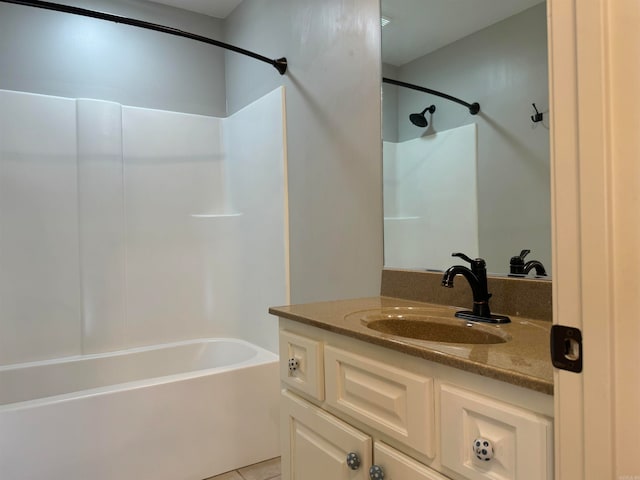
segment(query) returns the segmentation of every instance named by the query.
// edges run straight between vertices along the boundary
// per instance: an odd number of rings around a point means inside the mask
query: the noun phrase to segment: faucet
[[[531,252],[527,248],[521,251],[519,256],[511,257],[510,262],[510,275],[527,275],[534,268],[537,276],[547,276],[546,271],[543,265],[540,261],[535,260],[531,260],[525,263],[524,258]]]
[[[473,298],[473,306],[472,311],[462,311],[456,312],[455,316],[459,318],[464,318],[468,320],[493,323],[506,323],[511,322],[509,318],[504,316],[491,314],[489,303],[492,294],[488,292],[487,280],[486,263],[484,259],[480,258],[473,259],[462,253],[452,253],[452,256],[461,258],[470,263],[471,268],[460,265],[455,265],[447,269],[444,273],[442,280],[442,286],[449,288],[453,288],[454,284],[454,278],[458,275],[462,275],[467,281],[471,287]]]

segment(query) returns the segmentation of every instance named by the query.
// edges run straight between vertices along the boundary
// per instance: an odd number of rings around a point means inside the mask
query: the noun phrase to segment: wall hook
[[[536,112],[536,114],[531,116],[531,120],[535,123],[540,122],[543,120],[543,113],[540,113],[537,109],[535,103],[532,103],[532,105]]]

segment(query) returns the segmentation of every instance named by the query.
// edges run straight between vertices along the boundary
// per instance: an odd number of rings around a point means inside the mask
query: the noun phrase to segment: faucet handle
[[[463,253],[458,252],[456,253],[452,253],[451,256],[454,257],[459,257],[468,262],[471,263],[473,262],[473,259],[472,259]]]
[[[472,259],[472,258],[463,253],[457,252],[456,253],[452,253],[452,256],[461,258],[470,264],[472,268],[472,270],[485,268],[486,264],[485,260],[481,258]]]
[[[531,251],[528,249],[523,249],[519,255],[511,257],[510,262],[510,274],[524,274],[524,268],[525,264],[524,259]]]

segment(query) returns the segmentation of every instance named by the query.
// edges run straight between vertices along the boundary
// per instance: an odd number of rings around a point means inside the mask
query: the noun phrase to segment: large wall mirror
[[[443,270],[460,260],[451,257],[451,252],[463,252],[472,257],[484,257],[489,273],[506,274],[510,273],[510,259],[525,250],[531,251],[524,261],[538,260],[550,273],[551,259],[548,82],[546,2],[536,0],[381,0],[383,77],[439,91],[467,102],[480,104],[480,112],[474,115],[464,106],[440,97],[383,82],[383,158],[385,267]],[[429,125],[415,125],[410,119],[412,113],[423,113]]]

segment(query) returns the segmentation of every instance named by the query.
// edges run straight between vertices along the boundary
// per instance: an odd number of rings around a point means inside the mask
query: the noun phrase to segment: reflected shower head
[[[415,125],[419,127],[424,128],[428,126],[428,122],[424,113],[428,112],[432,115],[436,109],[435,105],[430,105],[432,106],[427,107],[420,113],[412,113],[409,118],[411,122]]]

